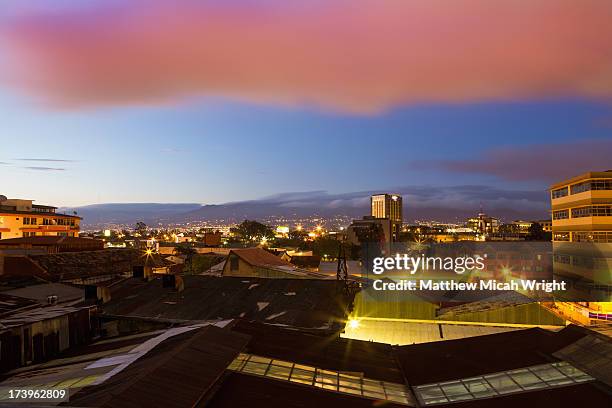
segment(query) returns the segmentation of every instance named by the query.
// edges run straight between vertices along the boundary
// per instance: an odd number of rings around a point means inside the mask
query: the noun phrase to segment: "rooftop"
[[[230,256],[234,254],[250,265],[260,267],[292,267],[292,264],[269,252],[261,248],[245,248],[243,249],[234,249],[230,251]]]
[[[170,319],[179,320],[200,320],[240,318],[262,321],[282,325],[310,328],[332,329],[333,323],[342,324],[346,318],[347,303],[336,291],[336,281],[311,279],[275,279],[207,276],[203,275],[184,275],[184,290],[179,292],[163,287],[160,278],[147,282],[137,279],[129,279],[114,286],[111,295],[111,301],[104,305],[103,312],[109,315]]]
[[[44,304],[48,303],[48,297],[53,295],[58,297],[58,303],[77,302],[84,299],[84,290],[85,289],[69,285],[58,283],[47,283],[43,284],[33,285],[15,289],[9,290],[3,293],[10,295],[28,299]]]
[[[145,354],[129,363],[127,358],[118,358],[96,362],[90,366],[112,365],[114,361],[122,361],[126,366],[115,374],[107,378],[104,382],[95,384],[71,398],[71,405],[94,407],[103,407],[116,408],[142,406],[187,407],[195,406],[202,401],[205,395],[220,378],[226,368],[246,345],[250,337],[214,326],[210,325],[195,329],[155,344],[152,339],[147,341],[154,343],[144,348],[145,343],[130,352],[135,355],[134,350],[138,350]]]
[[[31,300],[15,296],[9,295],[5,293],[0,293],[0,317],[8,315],[13,314],[21,310],[29,309],[37,306],[37,303]]]
[[[608,171],[596,172],[588,172],[554,184],[550,186],[549,190],[553,190],[571,184],[584,180],[590,179],[605,178],[612,178],[612,170],[606,170]]]
[[[39,322],[82,311],[88,309],[88,307],[53,306],[48,306],[46,307],[40,307],[14,313],[0,319],[0,328],[4,329]]]

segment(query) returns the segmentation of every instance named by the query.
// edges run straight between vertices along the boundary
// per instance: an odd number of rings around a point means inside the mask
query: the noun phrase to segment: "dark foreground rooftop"
[[[486,376],[501,371],[544,365],[565,364],[553,354],[597,333],[571,326],[555,334],[534,329],[429,344],[397,347],[355,340],[348,340],[320,332],[309,332],[251,321],[237,320],[202,323],[102,341],[82,348],[83,354],[63,356],[62,360],[22,370],[3,384],[17,386],[71,382],[71,401],[62,405],[85,407],[260,407],[383,407],[417,406],[412,393],[420,397],[419,388],[434,383]],[[420,405],[442,407],[598,407],[611,406],[610,388],[588,369],[588,374],[567,366],[570,376],[582,376],[581,382],[546,384],[540,389],[499,394],[489,398]],[[362,395],[339,386],[344,378],[357,378]],[[390,394],[398,390],[407,394],[403,403],[394,403]],[[372,384],[384,387],[385,394],[379,398],[372,396]],[[599,357],[597,368],[607,363],[610,357],[606,352]],[[307,381],[294,379],[297,372],[310,373]],[[326,382],[326,378],[337,379],[338,383]],[[597,337],[605,343],[609,338]]]
[[[147,282],[136,278],[127,280],[113,287],[111,294],[111,301],[103,306],[103,312],[107,315],[178,320],[177,321],[239,318],[295,327],[326,329],[332,329],[335,324],[342,327],[346,317],[346,300],[336,292],[336,281],[309,279],[279,279],[224,277],[185,275],[184,280],[184,290],[179,292],[171,288],[163,287],[161,278]]]

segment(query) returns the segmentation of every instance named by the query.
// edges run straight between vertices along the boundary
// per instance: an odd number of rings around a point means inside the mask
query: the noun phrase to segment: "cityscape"
[[[612,3],[587,0],[512,2],[481,0],[280,2],[243,0],[183,2],[146,1],[5,0],[0,8],[0,326],[0,407],[251,407],[282,408],[331,407],[612,407],[612,53]]]

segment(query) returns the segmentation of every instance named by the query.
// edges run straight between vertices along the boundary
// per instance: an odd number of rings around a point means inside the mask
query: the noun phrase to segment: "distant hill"
[[[83,225],[102,224],[134,224],[140,220],[146,223],[163,222],[173,222],[174,218],[179,214],[183,214],[200,208],[201,204],[190,203],[186,204],[177,204],[171,203],[167,204],[155,203],[111,203],[107,204],[99,204],[83,206],[75,208],[61,208],[57,211],[69,213],[76,211],[79,216],[83,218]]]
[[[99,204],[73,208],[59,209],[68,212],[76,210],[83,219],[83,225],[118,224],[134,224],[139,221],[152,225],[158,223],[176,223],[193,221],[222,220],[229,222],[239,222],[245,219],[261,219],[273,216],[278,216],[290,218],[316,215],[326,217],[341,215],[358,218],[369,213],[369,196],[380,191],[367,191],[339,194],[330,194],[324,191],[285,193],[256,200],[241,201],[215,205],[188,204],[130,203]],[[506,221],[519,219],[532,220],[548,218],[548,194],[544,191],[503,190],[487,186],[462,186],[442,187],[412,186],[390,189],[390,192],[401,194],[404,198],[404,218],[410,220],[437,220],[445,222],[460,222],[478,213],[481,203],[486,213]]]

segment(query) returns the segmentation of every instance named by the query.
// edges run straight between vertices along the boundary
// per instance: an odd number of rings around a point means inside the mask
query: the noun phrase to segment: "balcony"
[[[80,227],[73,226],[51,225],[31,225],[25,226],[20,228],[21,231],[26,232],[61,232],[78,231]]]

